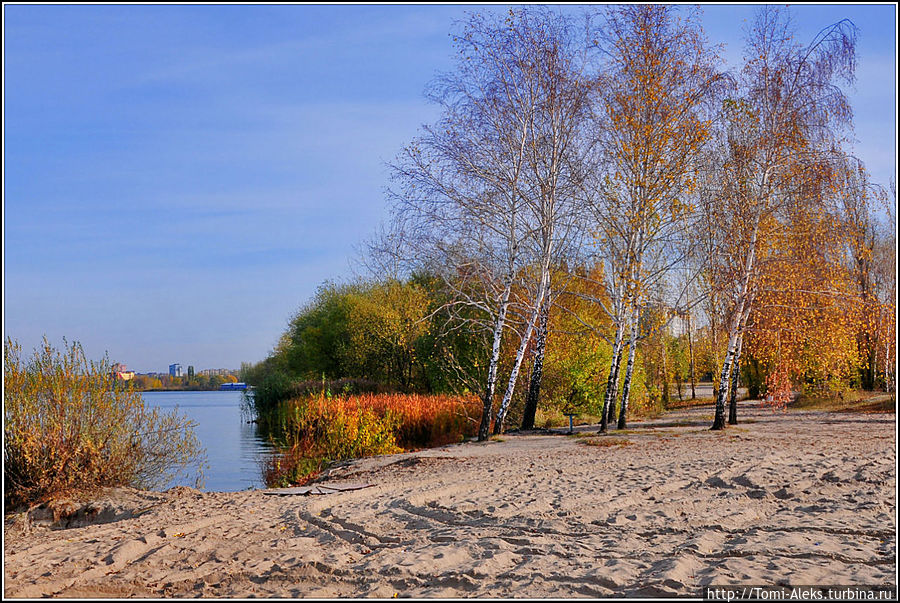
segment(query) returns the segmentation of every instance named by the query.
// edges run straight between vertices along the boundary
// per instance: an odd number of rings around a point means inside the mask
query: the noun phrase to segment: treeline
[[[456,328],[450,313],[454,311],[438,278],[416,275],[404,281],[386,279],[322,285],[313,299],[296,313],[272,354],[261,363],[243,366],[240,379],[254,385],[256,407],[264,412],[276,409],[280,402],[322,394],[335,398],[348,394],[416,393],[466,395],[477,393],[486,374],[490,342],[485,333]],[[525,362],[529,388],[517,390],[512,413],[517,426],[522,423],[526,397],[540,398],[541,418],[562,422],[563,412],[599,417],[606,385],[605,376],[613,352],[601,332],[610,338],[615,327],[579,295],[603,294],[594,283],[597,275],[583,274],[580,280],[580,290],[573,281],[568,292],[549,308],[542,359],[538,361],[536,341],[528,349]],[[660,328],[643,341],[635,361],[633,397],[638,414],[664,409],[667,399],[690,398],[690,382],[711,381],[717,364],[708,327],[686,329],[679,334]],[[500,355],[499,375],[509,375],[514,359],[513,340],[508,338]],[[644,320],[662,323],[663,308],[648,308]]]
[[[762,6],[747,31],[743,65],[729,73],[701,28],[697,9],[633,4],[575,16],[540,7],[512,9],[504,19],[474,14],[455,38],[456,69],[433,80],[426,93],[441,113],[392,163],[391,219],[371,243],[367,259],[378,279],[348,285],[326,285],[296,317],[268,360],[246,369],[243,378],[281,396],[296,380],[360,376],[406,391],[477,393],[482,402],[478,439],[500,432],[515,418],[530,428],[541,404],[565,409],[577,405],[598,413],[602,431],[612,422],[622,429],[635,408],[666,404],[673,375],[685,380],[685,349],[691,375],[711,374],[716,392],[715,430],[737,421],[736,391],[742,366],[750,390],[782,405],[795,390],[835,391],[850,387],[894,389],[896,291],[894,209],[897,200],[874,182],[845,146],[853,116],[844,89],[854,81],[856,28],[849,20],[831,24],[806,43],[797,43],[785,9]]]
[[[141,391],[164,391],[169,390],[202,391],[218,390],[223,383],[233,383],[238,381],[237,376],[232,374],[222,375],[208,375],[200,373],[200,374],[178,376],[164,375],[154,376],[139,374],[127,382],[135,389]]]

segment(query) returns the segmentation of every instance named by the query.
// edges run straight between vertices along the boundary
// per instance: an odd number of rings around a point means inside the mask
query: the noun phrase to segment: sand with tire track
[[[710,407],[681,411],[602,438],[555,435],[507,435],[500,441],[465,444],[352,462],[333,470],[326,480],[373,483],[371,488],[317,496],[268,496],[259,491],[208,493],[182,488],[160,493],[112,491],[90,519],[75,517],[67,528],[49,527],[21,516],[6,519],[4,594],[8,597],[167,597],[172,596],[267,597],[502,597],[699,595],[702,584],[896,584],[895,415],[810,412],[776,413],[745,402],[740,411],[746,422],[723,432],[708,432]]]

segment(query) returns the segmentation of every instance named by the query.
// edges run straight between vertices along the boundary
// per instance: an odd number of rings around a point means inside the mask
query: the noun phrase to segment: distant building
[[[220,376],[224,376],[228,375],[237,374],[237,371],[228,369],[205,369],[201,371],[200,370],[200,374],[206,375],[211,377],[216,375]]]
[[[673,337],[679,337],[688,334],[688,321],[686,317],[682,315],[676,315],[671,318],[667,328],[668,334]]]
[[[112,370],[111,375],[113,379],[121,381],[127,381],[132,380],[135,376],[135,372],[127,370],[127,366],[125,364],[117,363],[112,366]]]
[[[173,377],[182,377],[182,365],[176,363],[169,365],[169,375]]]

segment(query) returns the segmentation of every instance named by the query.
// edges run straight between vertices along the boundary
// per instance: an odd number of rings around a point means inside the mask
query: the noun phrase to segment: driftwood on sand
[[[348,483],[317,484],[309,486],[294,487],[288,488],[277,488],[264,490],[262,494],[283,496],[292,495],[313,495],[332,494],[337,492],[357,490],[374,486],[374,484],[366,483]]]

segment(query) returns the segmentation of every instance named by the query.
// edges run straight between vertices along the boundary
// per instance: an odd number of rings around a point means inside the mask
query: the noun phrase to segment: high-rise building
[[[177,363],[169,365],[169,375],[173,377],[182,377],[182,366]]]

